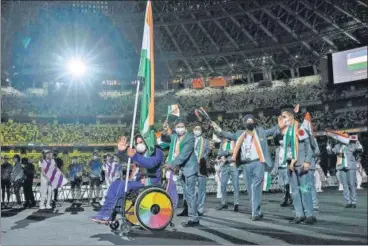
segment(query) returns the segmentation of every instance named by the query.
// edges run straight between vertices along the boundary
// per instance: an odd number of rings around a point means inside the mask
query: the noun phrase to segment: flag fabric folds
[[[350,140],[349,135],[345,133],[343,133],[339,131],[330,130],[326,130],[326,135],[340,142],[340,143],[347,144],[345,145],[349,144]]]
[[[272,181],[270,173],[266,172],[264,174],[263,187],[263,191],[268,191],[271,187]]]
[[[169,105],[168,107],[168,111],[167,115],[168,115],[167,117],[169,118],[171,116],[180,117],[180,113],[179,106],[176,104],[172,105]]]
[[[143,84],[141,104],[140,118],[139,129],[140,133],[144,139],[147,146],[148,152],[151,153],[154,151],[155,141],[156,141],[154,131],[154,103],[155,91],[154,87],[155,83],[154,68],[154,52],[153,33],[153,29],[152,6],[151,1],[148,1],[147,3],[144,26],[144,31],[143,35],[141,55],[139,68],[138,75],[140,77]]]
[[[43,160],[42,163],[42,169],[44,174],[46,174],[47,179],[53,189],[57,189],[65,185],[68,181],[64,176],[62,172],[58,169],[54,160],[50,160],[50,161]]]

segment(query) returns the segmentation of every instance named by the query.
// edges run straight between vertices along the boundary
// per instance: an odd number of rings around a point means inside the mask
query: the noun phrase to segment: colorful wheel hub
[[[174,211],[172,202],[169,196],[161,189],[156,188],[152,188],[144,191],[139,196],[137,200],[135,208],[137,217],[142,227],[146,229],[153,230],[160,230],[164,229],[168,226],[172,219]]]

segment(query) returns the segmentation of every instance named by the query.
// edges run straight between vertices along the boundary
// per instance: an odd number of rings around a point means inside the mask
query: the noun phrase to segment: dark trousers
[[[13,185],[14,191],[14,193],[16,197],[16,201],[18,205],[21,205],[21,199],[20,190],[22,186],[22,182],[16,181],[16,183],[15,181]]]
[[[33,179],[28,179],[30,180],[25,180],[23,184],[23,189],[24,193],[25,203],[27,205],[34,205],[36,204],[33,192]]]
[[[52,200],[57,201],[58,201],[58,189],[54,189],[54,199]]]
[[[2,200],[1,200],[3,204],[5,201],[5,192],[7,196],[7,201],[9,204],[10,198],[10,190],[11,184],[10,180],[1,180],[1,186],[2,196]]]

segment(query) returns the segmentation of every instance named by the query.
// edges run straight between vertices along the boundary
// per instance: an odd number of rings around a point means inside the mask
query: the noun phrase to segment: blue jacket
[[[131,160],[140,168],[146,169],[143,175],[141,171],[136,180],[139,181],[145,175],[150,178],[152,183],[160,183],[161,181],[161,166],[163,162],[163,153],[159,148],[155,148],[155,151],[149,157],[145,157],[145,156],[136,152],[132,157]],[[122,152],[120,151],[119,150],[118,155],[122,160],[123,158],[123,162],[127,162],[128,158],[126,152]]]

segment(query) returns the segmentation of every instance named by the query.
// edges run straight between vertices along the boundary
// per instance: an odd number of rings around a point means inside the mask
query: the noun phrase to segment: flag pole
[[[140,80],[139,78],[137,84],[135,100],[133,117],[131,133],[129,148],[131,148],[133,147],[134,135],[134,130],[136,119],[137,110],[139,93],[140,84]],[[128,187],[129,174],[130,170],[131,162],[131,157],[129,157],[128,160],[127,166],[127,170],[125,182],[125,194],[126,194]]]

